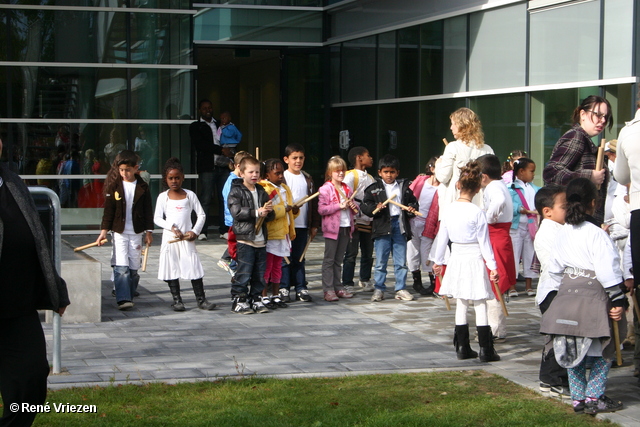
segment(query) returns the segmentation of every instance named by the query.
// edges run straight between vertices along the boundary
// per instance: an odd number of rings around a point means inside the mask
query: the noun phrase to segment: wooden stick
[[[347,203],[351,200],[349,197],[348,199],[345,193],[344,193],[342,189],[339,188],[334,186],[339,193],[345,200]],[[355,208],[351,208],[355,214],[356,213],[359,211]]]
[[[302,254],[300,258],[299,262],[303,262],[306,253],[313,239],[309,238],[306,244]]]
[[[620,337],[618,321],[613,321],[614,337],[615,346],[617,362],[618,367],[622,366],[622,358],[620,344]]]
[[[409,207],[400,203],[390,200],[389,203],[393,204],[399,207],[404,210],[409,210]],[[415,211],[414,214],[416,215],[423,216],[425,215],[419,212],[420,211]]]
[[[145,248],[143,251],[143,260],[141,270],[142,272],[146,272],[146,270],[148,258],[150,248],[150,244],[148,243],[147,243]]]
[[[259,217],[257,221],[256,220],[255,233],[258,234],[259,232],[260,231],[265,219],[265,217]],[[263,207],[264,208],[268,205],[270,201],[264,204]]]
[[[449,312],[451,309],[451,308],[448,296],[444,294],[441,294],[444,300],[446,308]],[[443,279],[442,275],[440,274],[439,273],[438,278],[440,282],[440,286],[442,287]]]
[[[290,263],[290,261],[288,257],[286,256],[283,257],[283,258],[287,265],[291,264]]]
[[[445,146],[447,146],[449,143],[446,138],[443,138],[442,140]]]
[[[302,199],[297,202],[295,202],[293,206],[296,207],[300,207],[306,203],[310,201],[319,196],[319,192],[317,192],[313,194],[312,195]]]
[[[493,281],[493,285],[496,293],[498,296],[499,301],[504,315],[507,317],[509,316],[504,299],[503,298],[502,292],[500,290],[498,281]]]
[[[259,156],[259,147],[255,147],[255,158],[257,159],[261,158]]]
[[[393,195],[383,202],[382,205],[385,206],[390,202],[391,202],[391,200],[397,196],[397,194],[393,194]],[[373,211],[373,215],[377,214],[381,209],[382,208],[377,208]]]
[[[93,247],[98,246],[98,242],[93,242],[93,243],[74,248],[74,252],[82,251],[83,250]],[[104,238],[106,239],[101,240],[100,244],[104,244],[108,242],[108,239]]]
[[[176,243],[181,241],[185,239],[181,239],[177,238],[176,239],[168,241],[167,243]]]
[[[604,149],[606,141],[603,137],[598,148],[596,164],[595,170],[598,171],[602,170],[604,161]],[[600,189],[600,185],[596,185],[597,189]]]

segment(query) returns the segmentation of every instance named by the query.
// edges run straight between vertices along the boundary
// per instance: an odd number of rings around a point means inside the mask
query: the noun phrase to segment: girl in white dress
[[[460,178],[457,184],[460,194],[458,199],[446,207],[446,211],[442,218],[436,242],[435,263],[433,270],[436,275],[441,275],[447,245],[450,239],[452,243],[451,253],[440,291],[444,295],[450,294],[457,299],[454,342],[458,359],[478,358],[478,353],[471,349],[469,341],[469,330],[467,320],[467,308],[472,301],[476,315],[476,324],[480,346],[480,360],[484,362],[501,360],[493,348],[492,332],[488,322],[486,300],[494,298],[490,281],[498,281],[497,266],[489,239],[488,226],[484,212],[470,201],[480,191],[482,178],[481,167],[477,161],[472,161],[460,169]],[[491,271],[487,277],[487,268]]]
[[[182,188],[184,177],[183,167],[177,158],[171,157],[165,164],[163,175],[163,182],[169,189],[160,194],[157,200],[154,218],[154,222],[163,229],[162,243],[160,252],[158,278],[168,283],[174,302],[171,307],[176,311],[185,311],[185,307],[181,299],[179,279],[191,280],[199,308],[206,310],[212,310],[216,305],[208,302],[205,296],[203,281],[204,272],[195,247],[195,241],[203,226],[206,215],[198,200],[197,196],[192,191]],[[197,215],[197,223],[192,227],[191,214],[194,210]]]

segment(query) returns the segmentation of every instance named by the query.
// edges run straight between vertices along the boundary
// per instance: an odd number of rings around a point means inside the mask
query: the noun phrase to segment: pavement
[[[357,293],[354,298],[331,303],[324,301],[320,280],[324,245],[321,235],[312,243],[307,254],[307,276],[312,302],[297,302],[265,314],[239,315],[231,312],[230,276],[216,265],[227,243],[216,235],[205,241],[196,243],[205,272],[204,282],[207,298],[219,306],[213,311],[198,310],[189,281],[181,281],[183,300],[188,310],[175,313],[170,307],[171,297],[166,283],[157,279],[159,235],[150,251],[147,271],[140,273],[139,297],[135,299],[135,307],[127,311],[119,311],[111,294],[110,244],[85,250],[86,254],[102,262],[102,323],[62,324],[62,374],[49,375],[49,388],[54,389],[81,386],[106,385],[160,381],[171,383],[253,375],[284,378],[318,376],[330,376],[479,369],[500,375],[518,384],[538,391],[538,373],[543,337],[538,333],[540,314],[533,297],[521,296],[508,302],[507,341],[494,345],[502,361],[484,364],[476,360],[457,360],[452,343],[455,307],[448,312],[443,301],[430,297],[418,297],[409,284],[407,288],[417,299],[408,302],[395,300],[391,291],[385,293],[385,301],[370,303],[371,293]],[[606,395],[624,402],[626,408],[615,413],[597,415],[624,426],[640,426],[640,396],[637,378],[633,377],[633,352],[625,349],[623,367],[611,369]],[[94,235],[63,235],[63,245],[74,247],[93,242]],[[52,329],[50,324],[43,324],[51,362]],[[391,270],[386,285],[393,291],[394,278]],[[518,282],[518,290],[524,290],[524,282]],[[473,314],[470,310],[469,319],[473,330]],[[478,349],[477,343],[472,341],[472,348]]]

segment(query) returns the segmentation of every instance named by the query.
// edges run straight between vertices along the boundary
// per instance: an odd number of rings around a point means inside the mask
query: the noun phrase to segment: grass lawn
[[[575,415],[571,407],[483,371],[459,371],[417,374],[399,374],[330,378],[282,379],[254,378],[173,385],[150,383],[141,386],[135,385],[67,389],[49,392],[48,404],[96,405],[98,412],[89,414],[59,413],[38,414],[35,426],[127,426],[131,425],[160,426],[176,425],[187,426],[311,426],[453,426],[587,426],[601,423],[587,415]]]

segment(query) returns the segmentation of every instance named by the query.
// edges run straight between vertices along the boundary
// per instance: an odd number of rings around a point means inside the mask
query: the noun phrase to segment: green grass
[[[141,386],[132,385],[67,389],[49,392],[48,402],[90,405],[97,405],[97,414],[69,414],[53,413],[37,415],[35,426],[126,426],[133,425],[156,426],[178,425],[185,426],[308,426],[312,427],[337,426],[517,426],[587,426],[601,423],[589,416],[573,414],[571,407],[540,395],[497,376],[480,371],[381,375],[281,380],[265,378],[250,378],[212,382],[186,383],[175,385],[149,383]]]

